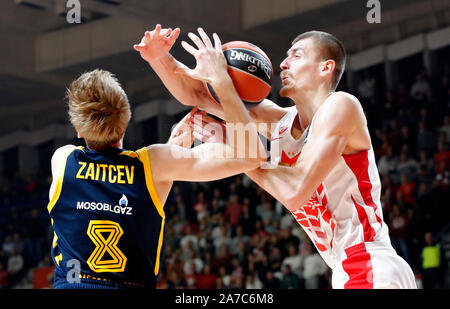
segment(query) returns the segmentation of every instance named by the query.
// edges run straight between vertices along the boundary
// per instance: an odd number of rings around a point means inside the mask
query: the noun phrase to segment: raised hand
[[[170,28],[166,29],[166,28],[163,29],[159,23],[154,30],[145,32],[144,36],[139,44],[135,44],[133,47],[136,51],[140,52],[141,57],[148,62],[152,61],[157,60],[167,54],[170,50],[174,44],[180,33],[179,27],[173,30]]]
[[[198,28],[199,37],[193,33],[189,33],[188,35],[198,49],[195,48],[184,40],[181,44],[185,50],[195,57],[196,61],[196,68],[190,69],[185,67],[177,69],[177,73],[184,74],[192,78],[210,83],[213,87],[215,83],[219,82],[223,76],[227,76],[227,63],[223,54],[221,41],[216,33],[213,34],[214,46],[213,46],[211,41],[202,28]]]

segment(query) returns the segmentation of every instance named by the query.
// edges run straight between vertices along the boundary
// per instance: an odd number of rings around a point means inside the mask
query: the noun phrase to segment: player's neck
[[[87,149],[93,151],[104,151],[110,149],[121,149],[123,148],[123,144],[122,140],[121,140],[116,143],[112,144],[108,147],[104,149],[96,149],[92,147],[89,146],[87,142],[86,143]]]
[[[305,92],[298,92],[296,97],[292,99],[295,102],[300,119],[303,126],[307,127],[311,123],[312,119],[317,111],[320,107],[331,94],[329,90],[324,88],[320,88],[313,91]]]

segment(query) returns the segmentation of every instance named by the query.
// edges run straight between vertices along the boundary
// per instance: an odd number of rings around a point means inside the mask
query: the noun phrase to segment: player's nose
[[[285,58],[280,64],[280,66],[281,70],[285,70],[288,69],[288,58]]]

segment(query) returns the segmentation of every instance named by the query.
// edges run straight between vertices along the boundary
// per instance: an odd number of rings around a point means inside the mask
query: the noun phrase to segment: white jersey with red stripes
[[[297,210],[291,211],[296,220],[310,238],[327,264],[333,270],[332,281],[332,288],[390,288],[395,287],[412,289],[416,288],[414,275],[409,265],[398,255],[392,247],[388,233],[388,226],[384,223],[380,198],[381,185],[374,155],[373,148],[351,155],[342,155],[337,163],[319,186],[308,202],[304,205],[300,205]],[[303,147],[311,136],[311,129],[314,118],[309,126],[297,141],[291,135],[292,124],[297,116],[297,110],[294,106],[287,109],[287,113],[278,123],[271,138],[271,165],[280,168],[290,168],[295,165]]]
[[[296,220],[303,228],[312,241],[327,264],[332,268],[346,256],[345,249],[361,243],[375,241],[391,248],[387,225],[384,223],[380,198],[381,186],[373,150],[369,150],[350,155],[342,155],[337,163],[319,186],[309,201],[303,206],[292,212]],[[271,164],[288,168],[294,166],[299,156],[303,146],[307,143],[311,135],[312,121],[299,140],[295,140],[291,135],[292,124],[297,116],[297,110],[294,106],[289,108],[287,113],[279,122],[271,138]]]

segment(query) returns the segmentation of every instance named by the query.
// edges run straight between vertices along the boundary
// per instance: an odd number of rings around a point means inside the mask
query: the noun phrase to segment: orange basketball
[[[228,72],[239,95],[243,102],[247,104],[255,104],[259,103],[267,97],[271,90],[272,79],[273,75],[273,68],[270,59],[263,50],[253,44],[242,41],[233,41],[227,43],[222,46],[224,54],[228,64]],[[203,83],[212,100],[219,104],[217,96],[212,88],[208,83]]]

